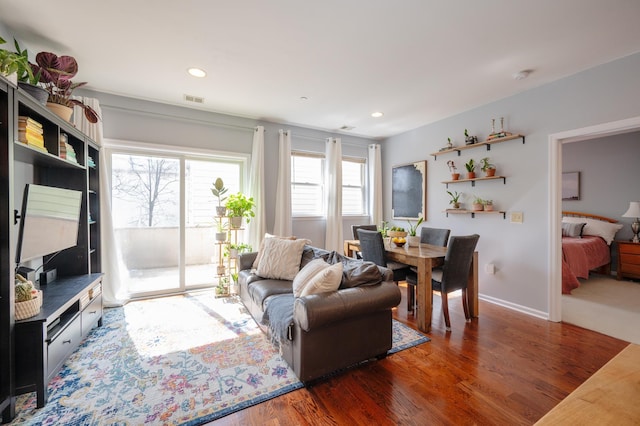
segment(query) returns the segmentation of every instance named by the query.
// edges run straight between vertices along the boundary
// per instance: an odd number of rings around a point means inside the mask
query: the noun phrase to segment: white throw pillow
[[[567,223],[586,223],[582,231],[582,235],[590,235],[599,236],[604,239],[608,246],[614,239],[616,233],[624,226],[621,224],[607,222],[595,219],[575,217],[563,217],[562,222]]]
[[[342,279],[343,267],[342,262],[339,262],[324,269],[311,278],[311,280],[304,287],[300,296],[302,297],[312,294],[316,294],[326,292],[332,292],[338,290]]]
[[[293,280],[300,269],[300,265],[302,253],[307,240],[302,239],[296,240],[289,240],[277,238],[266,238],[264,241],[264,249],[256,273],[261,277],[271,279]]]
[[[265,235],[263,239],[260,244],[256,257],[253,264],[253,268],[257,269],[262,256],[262,254],[264,250],[264,243],[266,239],[271,238],[277,238],[291,240],[296,240],[296,236],[288,236],[290,237],[273,235],[268,233],[265,233]]]
[[[309,283],[314,276],[326,269],[330,267],[330,265],[320,258],[311,261],[301,269],[299,273],[295,277],[293,281],[293,293],[295,297],[299,297],[304,289]]]

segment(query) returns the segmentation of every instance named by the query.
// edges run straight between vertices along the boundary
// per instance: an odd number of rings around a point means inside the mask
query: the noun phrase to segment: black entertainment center
[[[38,408],[46,405],[48,384],[71,354],[94,327],[102,325],[102,279],[100,253],[99,149],[95,143],[69,123],[55,115],[28,94],[0,76],[0,407],[3,422],[9,422],[15,415],[15,397],[22,393],[36,391]],[[38,315],[16,321],[14,311],[14,280],[18,265],[33,278],[42,279],[39,286],[43,296],[43,303]],[[25,229],[41,228],[38,233],[23,235],[21,224],[26,212],[24,194],[36,198],[40,192],[45,193],[46,207],[62,203],[50,214],[39,210],[37,219],[23,225]],[[26,117],[42,125],[44,148],[20,142],[18,137],[19,117]],[[52,235],[66,232],[66,236],[53,239]],[[66,155],[67,149],[75,152],[75,157]],[[21,259],[19,249],[26,250]],[[77,240],[66,238],[77,234]]]

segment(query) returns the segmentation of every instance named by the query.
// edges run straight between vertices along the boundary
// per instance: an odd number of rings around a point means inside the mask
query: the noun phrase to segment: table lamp
[[[630,217],[635,218],[635,221],[631,224],[631,228],[634,234],[632,242],[636,243],[640,242],[639,236],[640,228],[640,202],[636,201],[631,201],[629,208],[621,217]]]

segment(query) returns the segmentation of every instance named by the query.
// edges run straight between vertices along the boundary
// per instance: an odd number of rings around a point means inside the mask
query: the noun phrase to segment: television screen
[[[24,192],[17,248],[16,262],[18,265],[22,262],[54,253],[76,245],[78,238],[79,221],[82,196],[82,192],[78,191],[34,184],[27,184]]]

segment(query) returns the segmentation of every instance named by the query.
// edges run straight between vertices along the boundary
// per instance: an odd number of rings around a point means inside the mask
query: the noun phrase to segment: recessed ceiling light
[[[381,112],[374,112],[370,115],[374,118],[379,118],[383,116],[384,114]]]
[[[203,70],[199,68],[197,68],[193,67],[195,68],[190,68],[188,69],[188,73],[192,76],[200,78],[202,78],[206,76],[206,72]]]

